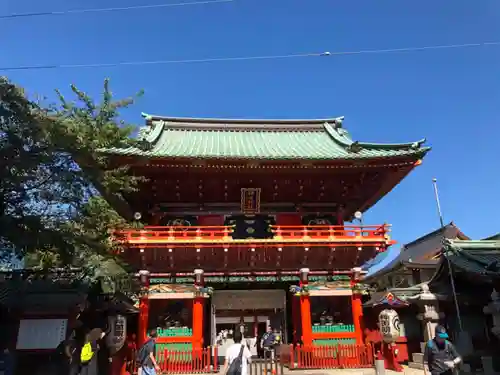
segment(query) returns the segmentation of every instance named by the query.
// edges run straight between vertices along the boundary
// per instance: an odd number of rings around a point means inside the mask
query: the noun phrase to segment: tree
[[[109,240],[110,230],[126,227],[128,222],[112,208],[108,201],[121,202],[123,194],[134,190],[142,178],[128,175],[126,167],[114,167],[102,153],[102,149],[116,147],[141,146],[131,136],[135,128],[119,120],[119,110],[132,105],[135,98],[114,101],[110,90],[108,80],[104,80],[104,87],[100,103],[95,103],[90,97],[72,84],[71,88],[76,100],[68,101],[58,90],[59,103],[46,106],[28,99],[22,90],[4,78],[0,78],[0,241],[2,247],[12,249],[20,257],[25,257],[28,264],[44,268],[70,265],[93,269],[95,274],[103,273],[99,266],[104,264],[116,271],[120,268],[114,261],[109,262],[117,248],[117,244]]]

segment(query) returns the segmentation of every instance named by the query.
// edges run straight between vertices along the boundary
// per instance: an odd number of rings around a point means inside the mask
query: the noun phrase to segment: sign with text
[[[241,188],[241,212],[248,214],[255,214],[260,212],[260,202],[261,188]]]
[[[284,309],[285,305],[286,294],[284,290],[219,290],[214,292],[212,302],[216,310],[254,310],[257,305],[259,309]]]

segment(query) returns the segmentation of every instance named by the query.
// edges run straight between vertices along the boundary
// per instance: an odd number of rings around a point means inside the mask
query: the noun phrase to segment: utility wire
[[[4,15],[0,15],[0,19],[28,18],[29,17],[54,16],[62,15],[79,14],[88,13],[109,12],[133,10],[139,10],[159,8],[176,7],[198,5],[202,5],[233,2],[235,0],[203,0],[199,1],[189,2],[156,4],[121,7],[100,8],[80,9],[60,11],[35,12]]]
[[[313,57],[344,56],[348,55],[379,54],[405,52],[416,52],[432,50],[449,49],[455,49],[477,47],[500,46],[500,41],[496,42],[489,42],[462,44],[438,45],[432,46],[386,49],[363,50],[351,51],[325,52],[277,55],[248,56],[194,59],[164,60],[134,61],[129,61],[105,63],[64,64],[38,65],[10,67],[0,67],[0,71],[19,71],[38,70],[61,69],[94,68],[129,66],[151,65],[174,64],[205,63],[239,61],[262,60],[270,60]]]

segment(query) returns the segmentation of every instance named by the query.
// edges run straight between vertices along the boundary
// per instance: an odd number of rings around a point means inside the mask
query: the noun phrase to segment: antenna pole
[[[446,253],[443,251],[442,253],[446,259],[449,273],[450,281],[457,317],[460,332],[463,332],[463,327],[462,322],[458,300],[456,292],[455,282],[452,268],[451,263]],[[436,178],[433,178],[432,182],[433,182],[434,191],[436,204],[439,218],[440,222],[442,235],[443,245],[444,247],[445,233],[445,226],[441,208]]]

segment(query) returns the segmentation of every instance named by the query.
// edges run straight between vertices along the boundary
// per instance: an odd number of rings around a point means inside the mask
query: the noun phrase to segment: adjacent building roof
[[[477,288],[477,284],[470,282],[469,275],[478,276],[473,279],[485,283],[500,279],[500,240],[476,240],[444,239],[442,249],[446,257],[441,256],[436,271],[431,279],[421,284],[403,288],[390,288],[386,291],[379,291],[372,293],[371,298],[365,305],[366,307],[388,302],[386,296],[391,295],[402,301],[395,300],[391,301],[397,303],[403,301],[411,304],[423,291],[421,285],[428,283],[431,292],[439,299],[451,298],[451,293],[449,279],[448,259],[454,271],[457,294],[462,301],[469,300],[476,303],[492,292],[487,288]],[[463,274],[467,277],[456,277]]]
[[[371,293],[370,299],[363,304],[364,307],[374,307],[380,305],[387,305],[393,307],[404,307],[409,305],[411,303],[407,300],[417,295],[422,292],[419,287],[413,287],[411,288],[393,288],[387,291],[383,291]]]
[[[365,143],[354,141],[343,127],[343,117],[327,119],[307,120],[250,120],[186,118],[173,118],[143,114],[146,120],[146,126],[141,131],[139,137],[145,147],[114,148],[102,151],[113,154],[159,158],[237,159],[272,160],[331,160],[374,159],[398,157],[413,157],[417,159],[423,157],[431,148],[422,146],[425,140],[410,143],[390,144]]]
[[[485,240],[500,240],[500,233],[496,233],[498,234],[495,234],[486,238],[482,239]]]
[[[85,301],[86,296],[85,292],[77,288],[69,286],[61,286],[45,280],[36,281],[32,283],[20,280],[6,280],[0,283],[0,305],[12,308],[17,308],[30,313],[56,313],[67,312],[71,308]]]
[[[67,280],[63,281],[51,280],[28,280],[8,279],[0,282],[0,307],[16,308],[31,314],[53,314],[66,313],[79,304],[83,305],[84,303],[92,293],[89,289],[90,285],[80,284],[68,284]],[[97,295],[94,307],[98,309],[113,309],[120,312],[133,313],[137,312],[137,308],[133,307],[134,302],[122,292],[116,291],[111,292],[103,290],[103,282],[90,286],[102,291],[94,296],[94,300]]]
[[[483,306],[486,302],[490,300],[490,295],[492,288],[492,283],[497,283],[500,279],[500,241],[496,240],[479,240],[475,241],[465,240],[449,240],[445,242],[443,250],[446,257],[442,257],[441,264],[429,284],[431,292],[447,295],[450,300],[453,292],[450,282],[450,266],[453,271],[454,281],[457,296],[460,303],[466,303],[470,305]]]
[[[452,221],[450,223],[413,241],[402,246],[401,252],[389,262],[386,266],[371,274],[369,270],[366,279],[370,282],[377,278],[392,272],[396,271],[402,267],[419,268],[434,267],[438,265],[439,261],[439,255],[441,252],[443,244],[443,239],[458,239],[467,240],[469,239]]]
[[[480,240],[476,241],[450,240],[446,240],[444,248],[446,252],[446,256],[450,261],[454,268],[469,273],[485,276],[500,277],[500,240]]]

